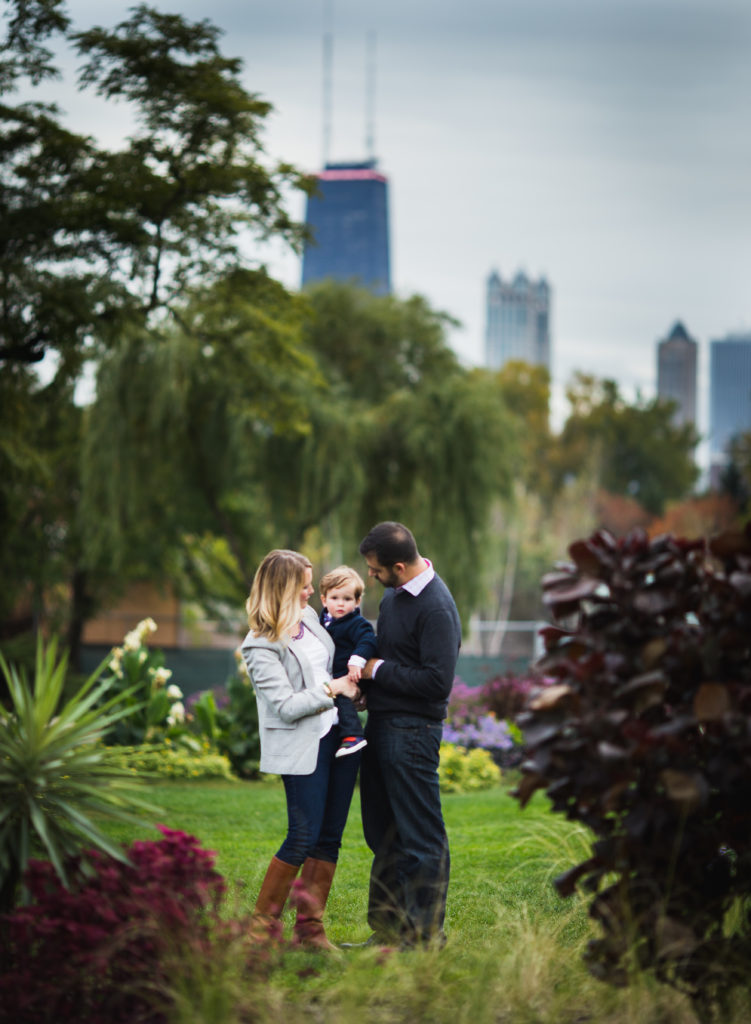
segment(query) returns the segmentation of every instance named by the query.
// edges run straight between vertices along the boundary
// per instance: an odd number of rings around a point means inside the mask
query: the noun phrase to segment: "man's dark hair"
[[[369,553],[374,553],[380,565],[390,567],[399,562],[410,564],[414,563],[418,557],[418,551],[415,539],[410,530],[402,524],[397,522],[388,521],[380,523],[373,527],[361,543],[359,547],[360,554],[364,556]]]

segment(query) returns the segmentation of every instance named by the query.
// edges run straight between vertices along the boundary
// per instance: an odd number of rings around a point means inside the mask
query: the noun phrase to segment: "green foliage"
[[[309,431],[309,394],[323,383],[310,355],[300,351],[298,302],[265,274],[237,270],[217,285],[186,297],[179,311],[180,323],[149,331],[124,333],[118,346],[100,362],[96,401],[90,410],[84,454],[82,513],[89,526],[86,537],[90,562],[131,574],[170,575],[185,596],[212,604],[215,594],[239,607],[258,559],[277,542],[268,506],[269,483],[262,470],[262,453],[272,437],[303,436]],[[211,542],[222,537],[228,559]],[[119,472],[110,471],[114,460]]]
[[[105,246],[117,257],[113,265],[120,280],[149,312],[182,297],[187,286],[220,280],[227,271],[243,264],[239,242],[241,230],[264,238],[270,235],[295,243],[301,239],[301,228],[287,216],[280,196],[284,187],[302,187],[306,180],[287,164],[269,167],[259,140],[260,126],[271,110],[270,104],[245,90],[240,82],[241,60],[224,57],[218,47],[219,30],[207,20],[193,23],[178,15],[165,14],[141,4],[131,10],[131,17],[111,31],[95,28],[73,35],[79,53],[85,58],[80,82],[108,100],[130,102],[139,127],[125,151],[103,155],[97,170],[98,199],[107,216],[102,225]]]
[[[162,743],[133,746],[108,746],[106,753],[106,762],[126,774],[142,777],[177,779],[234,779],[230,763],[227,758],[206,746],[196,752],[174,744],[167,738]]]
[[[613,380],[599,381],[592,376],[579,373],[567,393],[572,409],[562,431],[555,457],[557,478],[560,485],[570,474],[576,475],[589,465],[594,470],[599,486],[612,493],[634,497],[651,514],[660,515],[667,500],[685,497],[699,475],[693,455],[699,437],[692,425],[677,426],[672,422],[673,408],[669,403],[656,399],[646,401],[640,398],[632,405],[626,404]]]
[[[441,746],[438,772],[441,791],[448,793],[463,793],[487,789],[501,783],[501,773],[488,750],[479,747],[469,750],[453,744],[443,742]]]
[[[180,689],[174,684],[167,685],[172,673],[164,667],[164,657],[161,651],[151,651],[146,642],[147,635],[157,629],[156,623],[151,619],[144,619],[126,635],[122,647],[114,648],[106,664],[107,672],[104,676],[110,701],[124,710],[124,714],[106,733],[105,742],[110,745],[137,745],[143,743],[158,743],[166,738],[178,739],[184,735],[185,710]]]
[[[571,560],[544,578],[545,601],[562,627],[544,630],[546,652],[539,667],[555,681],[530,702],[528,711],[520,717],[528,756],[518,794],[523,805],[536,789],[545,788],[556,811],[584,824],[595,836],[590,856],[561,875],[555,883],[562,896],[570,895],[578,884],[594,895],[589,913],[601,926],[603,935],[590,943],[587,959],[595,976],[621,985],[633,970],[650,968],[658,978],[687,991],[704,1020],[726,1012],[728,993],[746,985],[751,949],[751,850],[746,811],[751,753],[748,719],[751,702],[751,526],[722,534],[707,542],[663,535],[651,541],[638,530],[618,542],[603,530],[569,546]]]
[[[11,0],[5,56],[0,66],[0,91],[11,91],[27,75],[33,82],[57,74],[45,42],[52,33],[64,33],[82,57],[81,83],[112,102],[128,102],[139,128],[121,151],[108,152],[63,126],[56,108],[38,104],[0,105],[0,329],[0,529],[7,540],[0,562],[4,582],[0,619],[6,629],[12,611],[22,608],[11,630],[23,628],[23,616],[55,624],[49,598],[61,596],[74,661],[86,617],[147,566],[157,579],[174,567],[178,531],[203,536],[207,523],[234,546],[234,592],[246,588],[257,551],[263,549],[263,512],[247,515],[260,502],[247,478],[254,433],[279,429],[281,420],[298,423],[299,406],[283,387],[271,388],[271,378],[284,373],[276,324],[294,304],[280,285],[263,285],[264,296],[233,335],[229,325],[244,296],[224,318],[224,335],[218,338],[210,301],[199,315],[189,307],[189,288],[209,289],[218,282],[234,292],[249,261],[242,251],[248,236],[298,244],[303,229],[287,215],[281,192],[308,184],[293,167],[268,161],[259,139],[270,104],[243,90],[240,63],[219,53],[217,28],[139,6],[117,29],[72,33],[63,4],[54,0]],[[98,361],[107,353],[120,372],[113,392],[107,389],[109,365],[102,368],[102,392],[112,406],[104,426],[74,406],[74,389],[86,360]],[[208,350],[235,336],[236,345],[215,372],[236,387],[212,397]],[[58,356],[53,382],[42,390],[28,365],[48,352]],[[141,360],[162,386],[160,401],[149,407],[138,371]],[[253,387],[237,368],[250,360],[247,337],[255,338]],[[177,520],[166,491],[181,494],[188,513]],[[232,487],[225,469],[234,455],[245,470]],[[193,359],[185,358],[191,344],[167,344],[182,332],[191,335]],[[181,459],[157,456],[178,438]],[[260,406],[284,406],[279,416],[264,418]],[[222,462],[228,421],[235,440]],[[261,398],[241,404],[243,387]],[[260,538],[248,553],[244,546],[257,534]]]
[[[257,777],[260,763],[260,737],[256,697],[243,663],[238,663],[237,671],[227,680],[226,696],[218,707],[213,691],[206,691],[191,706],[197,728],[230,762],[232,769],[239,778],[248,779]]]
[[[423,552],[433,558],[456,598],[462,616],[467,619],[480,591],[481,553],[488,533],[490,508],[498,495],[509,492],[513,472],[514,426],[503,407],[496,382],[490,374],[462,369],[446,340],[446,329],[451,320],[416,295],[406,300],[374,296],[364,290],[329,281],[307,291],[312,313],[305,323],[305,339],[332,390],[313,399],[312,433],[308,437],[270,444],[266,475],[278,495],[272,507],[273,522],[284,525],[284,543],[298,547],[310,526],[324,526],[338,551],[331,559],[356,562],[358,542],[377,520],[398,519],[410,525]]]
[[[100,743],[110,726],[129,713],[130,709],[118,709],[118,696],[108,697],[109,681],[97,682],[98,672],[91,676],[74,695],[62,703],[67,658],[57,659],[57,643],[53,639],[46,648],[39,639],[33,683],[0,655],[0,666],[10,693],[10,710],[0,706],[0,912],[15,904],[19,881],[34,850],[46,853],[65,884],[64,860],[79,853],[86,842],[117,857],[123,856],[107,837],[93,815],[135,822],[135,809],[154,810],[134,793],[132,780],[106,763]]]

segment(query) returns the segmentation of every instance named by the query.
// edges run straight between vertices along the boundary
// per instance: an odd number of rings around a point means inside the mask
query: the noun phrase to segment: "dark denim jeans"
[[[343,696],[337,696],[334,701],[338,711],[338,718],[339,722],[338,727],[340,740],[346,737],[359,737],[363,736],[363,727],[353,702],[350,698]]]
[[[276,854],[277,858],[289,864],[300,865],[309,857],[336,863],[341,845],[342,834],[346,824],[361,756],[360,751],[341,758],[334,757],[339,745],[339,731],[335,726],[320,741],[317,763],[314,773],[307,775],[282,775],[287,800],[288,825],[287,836]]]
[[[442,937],[450,867],[449,847],[441,809],[438,769],[442,724],[419,716],[370,714],[365,732],[369,744],[363,751],[361,786],[362,817],[365,839],[374,856],[370,881],[368,921],[374,932],[383,937],[398,937],[404,942],[424,941],[432,937]]]

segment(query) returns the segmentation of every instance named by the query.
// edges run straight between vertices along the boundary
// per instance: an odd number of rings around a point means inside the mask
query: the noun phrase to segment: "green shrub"
[[[439,778],[441,791],[449,793],[461,793],[486,789],[499,784],[501,779],[501,773],[489,752],[481,748],[469,750],[453,744],[443,742],[440,749]]]
[[[57,642],[53,638],[46,648],[40,638],[37,647],[33,683],[29,682],[26,671],[8,663],[0,655],[0,669],[10,692],[10,709],[0,705],[0,913],[13,907],[18,897],[21,879],[31,856],[44,850],[62,881],[66,884],[65,860],[78,854],[86,843],[117,857],[124,857],[94,821],[93,814],[129,822],[140,822],[134,811],[155,811],[134,793],[134,779],[124,778],[124,771],[106,761],[101,744],[107,731],[132,712],[130,707],[121,708],[121,694],[111,695],[111,679],[97,682],[98,670],[67,701],[63,698],[68,658],[57,659]]]
[[[234,779],[230,763],[225,756],[207,748],[199,752],[190,752],[183,747],[175,746],[167,741],[163,744],[147,744],[136,746],[107,747],[106,756],[107,763],[133,775],[149,775],[173,779],[207,779],[211,778]]]
[[[172,671],[166,668],[163,652],[149,648],[146,638],[158,628],[153,619],[147,618],[126,634],[122,647],[114,647],[106,664],[104,679],[108,684],[108,692],[119,694],[121,708],[130,708],[130,713],[113,724],[104,740],[111,745],[134,745],[146,742],[158,742],[168,737],[174,740],[187,735],[185,727],[185,710],[181,688],[170,682]]]
[[[206,691],[188,700],[188,710],[194,731],[207,738],[211,744],[227,757],[235,774],[244,780],[258,777],[260,762],[260,737],[256,696],[243,661],[237,654],[237,669],[228,679],[225,687]]]

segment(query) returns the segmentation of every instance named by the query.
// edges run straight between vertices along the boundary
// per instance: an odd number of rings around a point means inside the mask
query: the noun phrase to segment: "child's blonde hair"
[[[361,597],[365,586],[363,579],[353,568],[345,565],[341,565],[336,568],[326,573],[321,579],[319,585],[320,596],[324,598],[330,590],[350,584],[354,585],[354,590],[355,600],[359,603]]]
[[[287,641],[289,633],[301,620],[300,593],[304,583],[306,569],[312,569],[312,565],[306,557],[298,552],[284,549],[276,549],[267,554],[259,566],[254,578],[246,605],[249,626],[255,635],[265,637],[272,641]]]

